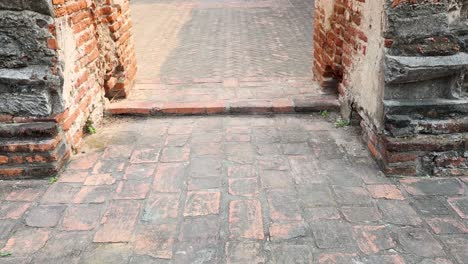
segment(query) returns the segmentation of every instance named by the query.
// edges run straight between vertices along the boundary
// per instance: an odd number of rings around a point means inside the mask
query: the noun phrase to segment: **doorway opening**
[[[294,111],[316,106],[318,110],[338,107],[336,96],[325,91],[314,81],[312,72],[313,58],[314,1],[296,0],[133,0],[130,4],[138,65],[136,85],[125,100],[111,104],[110,112],[121,114],[132,113],[139,109],[141,113],[193,114],[208,113],[244,112],[277,112]],[[315,99],[320,99],[321,104],[317,105]]]

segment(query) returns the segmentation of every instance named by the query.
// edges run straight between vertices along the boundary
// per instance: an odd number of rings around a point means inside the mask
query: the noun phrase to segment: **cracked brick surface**
[[[387,178],[378,169],[360,141],[357,127],[338,128],[318,115],[264,116],[183,117],[152,119],[111,119],[106,126],[87,138],[81,153],[75,156],[56,183],[49,184],[45,181],[0,182],[0,251],[12,255],[0,258],[0,263],[301,263],[415,263],[468,263],[467,178]]]

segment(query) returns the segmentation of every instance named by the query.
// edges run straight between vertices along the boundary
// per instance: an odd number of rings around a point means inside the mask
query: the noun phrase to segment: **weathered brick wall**
[[[382,138],[384,148],[380,151],[385,157],[387,170],[393,174],[435,175],[439,176],[452,175],[468,175],[468,95],[465,83],[468,70],[468,13],[468,2],[463,0],[419,1],[388,1],[386,8],[387,27],[385,33],[386,42],[384,113],[385,123],[385,133]]]
[[[442,0],[438,1],[418,0],[384,0],[380,1],[356,0],[337,0],[331,1],[317,0],[317,12],[315,24],[315,77],[325,85],[336,85],[339,89],[343,115],[348,118],[352,110],[358,113],[363,127],[363,136],[370,150],[388,174],[403,175],[468,175],[467,114],[468,110],[466,77],[468,62],[467,52],[468,2],[463,0]]]
[[[0,0],[0,90],[0,179],[24,177],[44,177],[52,175],[60,170],[74,148],[79,146],[87,123],[97,124],[101,119],[106,98],[121,97],[126,96],[133,83],[136,67],[131,28],[128,0],[28,0],[18,1]]]

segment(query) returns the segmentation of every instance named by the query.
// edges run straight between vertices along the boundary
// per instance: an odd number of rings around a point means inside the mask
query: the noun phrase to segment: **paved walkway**
[[[115,101],[108,108],[108,112],[114,114],[214,114],[235,112],[240,108],[248,112],[296,112],[296,108],[322,106],[311,110],[336,109],[337,102],[336,97],[323,90],[312,80],[314,1],[298,0],[260,0],[256,1],[242,0],[134,0],[131,5],[138,64],[137,84],[127,99],[119,102]]]
[[[87,139],[83,152],[75,157],[56,183],[50,185],[45,181],[0,182],[0,263],[241,263],[369,263],[374,264],[397,263],[468,263],[468,213],[467,178],[428,179],[424,178],[390,179],[381,174],[359,140],[359,134],[351,127],[339,129],[319,116],[284,115],[268,117],[193,117],[128,120],[124,119],[108,120],[105,128]]]

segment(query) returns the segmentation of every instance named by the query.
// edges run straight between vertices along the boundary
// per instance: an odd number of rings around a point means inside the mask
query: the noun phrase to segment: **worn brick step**
[[[401,137],[384,137],[384,143],[388,151],[395,152],[422,151],[444,152],[445,151],[463,151],[467,149],[468,145],[468,134],[464,133],[458,133],[460,134],[436,135],[419,135],[416,137],[409,137],[405,138]]]
[[[58,174],[63,166],[64,162],[69,158],[70,154],[68,152],[66,155],[60,158],[60,160],[54,162],[37,164],[10,165],[6,166],[0,166],[0,180],[6,180],[29,179],[41,179],[50,177]]]
[[[413,119],[405,115],[387,115],[386,118],[386,129],[390,131],[395,135],[416,134],[443,134],[464,133],[468,132],[468,116],[461,116],[442,119]]]
[[[6,153],[10,153],[25,152],[29,153],[44,152],[52,151],[56,149],[63,140],[63,137],[59,134],[51,138],[42,138],[44,139],[37,138],[25,139],[21,138],[15,139],[0,139],[0,156],[3,152]]]
[[[0,126],[0,139],[3,138],[7,139],[10,138],[32,138],[49,137],[53,137],[58,134],[58,125],[54,122],[36,122],[34,123],[2,123]]]
[[[109,104],[106,108],[106,113],[112,115],[202,115],[225,114],[260,114],[308,112],[329,111],[339,111],[339,103],[337,98],[333,96],[321,96],[317,97],[294,99],[253,100],[237,101],[217,101],[189,103],[166,103],[160,104],[148,101],[130,101],[126,100]]]
[[[457,113],[463,115],[468,113],[468,99],[462,99],[458,100],[454,99],[427,99],[425,100],[384,100],[384,106],[386,115],[409,115],[413,113],[416,114],[422,115],[429,118],[438,118],[447,117],[452,114],[456,114]]]

